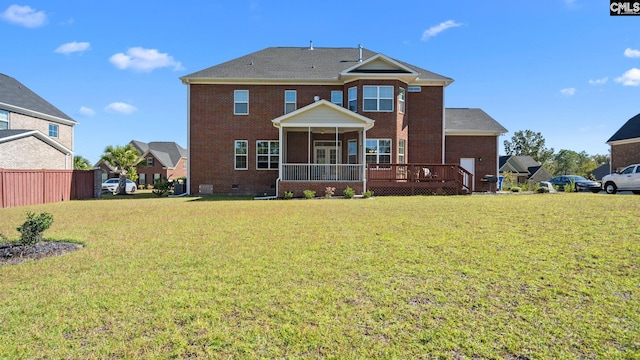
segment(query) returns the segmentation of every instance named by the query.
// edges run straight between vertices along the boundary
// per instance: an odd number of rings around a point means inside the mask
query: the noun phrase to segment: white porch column
[[[367,129],[363,127],[362,136],[361,154],[362,170],[363,192],[367,192],[366,184],[367,186],[366,169],[366,133]]]
[[[283,177],[283,163],[285,163],[286,159],[285,160],[284,144],[284,140],[283,136],[284,132],[283,127],[279,127],[279,166],[278,179],[282,179]]]

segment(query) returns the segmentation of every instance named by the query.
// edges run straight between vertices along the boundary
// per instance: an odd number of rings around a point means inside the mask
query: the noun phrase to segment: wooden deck
[[[367,189],[373,191],[375,195],[393,195],[400,196],[423,195],[459,195],[471,193],[470,185],[473,181],[473,175],[463,168],[456,164],[367,164]]]

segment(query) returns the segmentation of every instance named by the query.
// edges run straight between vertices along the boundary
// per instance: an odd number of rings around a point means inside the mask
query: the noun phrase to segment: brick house
[[[631,164],[640,163],[640,114],[637,114],[626,122],[606,143],[611,147],[611,166],[610,173],[619,170]]]
[[[154,184],[155,180],[161,179],[174,180],[187,175],[187,150],[175,142],[167,142],[157,141],[146,143],[141,141],[133,140],[129,144],[133,146],[138,152],[143,160],[136,168],[138,176],[137,185],[150,185]],[[108,163],[100,160],[95,166],[102,169],[102,180],[118,176],[114,168]]]
[[[375,188],[384,193],[415,193],[419,188],[454,183],[466,192],[483,190],[482,175],[498,173],[498,137],[508,131],[480,109],[444,109],[444,89],[454,80],[363,48],[310,48],[272,47],[181,77],[188,94],[188,140],[189,158],[187,191],[192,194],[242,194],[282,196],[285,191],[292,191],[298,197],[305,188],[323,194],[326,186],[334,186],[338,195],[348,185],[358,193]]]
[[[77,124],[74,120],[15,79],[0,73],[0,168],[11,169],[73,169],[73,127]]]

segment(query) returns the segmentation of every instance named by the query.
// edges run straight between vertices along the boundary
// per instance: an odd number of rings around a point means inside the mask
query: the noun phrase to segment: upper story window
[[[147,157],[146,160],[146,166],[154,166],[154,158],[152,157]]]
[[[343,106],[343,91],[331,91],[331,102],[339,106]]]
[[[404,113],[405,111],[405,89],[401,87],[399,88],[398,103],[399,109],[398,109],[400,113]]]
[[[58,134],[59,126],[55,124],[49,124],[48,128],[48,132],[50,137],[57,138],[58,136]]]
[[[248,160],[247,162],[248,154],[248,140],[235,140],[234,145],[234,152],[235,156],[234,163],[234,169],[239,170],[248,170]]]
[[[279,141],[256,141],[257,163],[257,169],[278,169],[279,161]]]
[[[388,112],[393,111],[393,86],[363,86],[363,111],[383,111]]]
[[[4,130],[8,129],[9,114],[8,111],[2,110],[0,110],[0,130]]]
[[[295,90],[286,90],[285,93],[285,114],[289,113],[296,110],[297,106],[297,94]]]
[[[352,87],[348,89],[348,109],[352,111],[357,112],[357,87]]]
[[[391,139],[366,139],[366,162],[376,164],[391,163]]]
[[[234,115],[249,115],[249,90],[234,90]]]

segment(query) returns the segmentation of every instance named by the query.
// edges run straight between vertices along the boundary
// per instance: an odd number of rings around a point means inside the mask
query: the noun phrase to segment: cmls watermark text
[[[610,15],[613,16],[634,15],[636,16],[640,15],[640,1],[616,1],[610,0]]]

